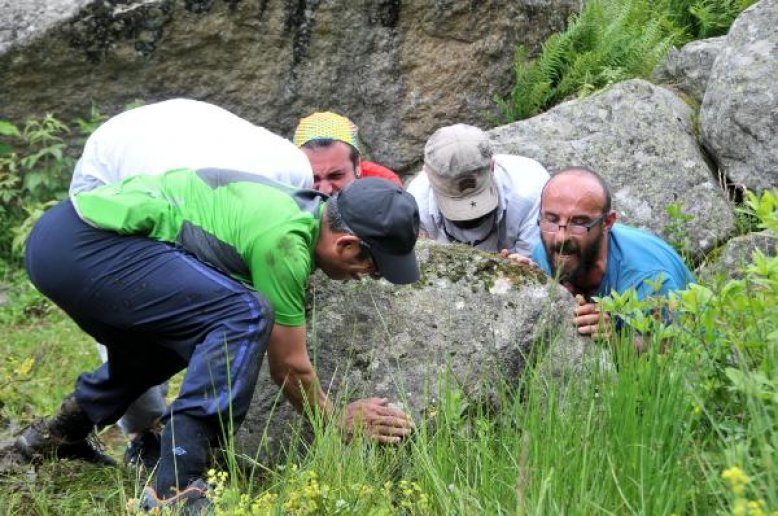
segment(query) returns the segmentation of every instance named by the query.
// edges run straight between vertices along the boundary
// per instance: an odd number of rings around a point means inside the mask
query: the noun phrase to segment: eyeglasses
[[[570,223],[562,225],[543,218],[538,218],[538,224],[542,232],[547,233],[557,233],[561,228],[565,228],[568,233],[575,235],[582,235],[588,233],[591,228],[601,223],[607,215],[602,213],[602,215],[587,223]]]

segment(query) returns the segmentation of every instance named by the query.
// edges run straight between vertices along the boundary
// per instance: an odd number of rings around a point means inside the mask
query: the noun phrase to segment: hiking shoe
[[[77,459],[92,463],[115,466],[116,462],[106,454],[102,445],[94,433],[94,426],[86,414],[78,405],[74,396],[70,395],[63,402],[57,414],[49,419],[38,418],[20,434],[16,440],[15,447],[27,460],[35,460],[45,457],[51,457]]]
[[[124,454],[124,464],[131,467],[138,467],[142,466],[148,471],[153,470],[160,458],[161,440],[161,435],[159,431],[155,429],[147,429],[139,434],[127,444],[127,448]]]
[[[203,480],[198,478],[191,482],[188,487],[175,495],[164,499],[159,498],[155,490],[150,486],[146,486],[140,498],[139,507],[142,511],[149,512],[156,510],[161,511],[166,508],[180,510],[182,514],[189,516],[201,515],[213,510],[213,503],[206,497],[209,489],[208,484]]]
[[[72,443],[67,443],[60,445],[56,452],[56,456],[61,459],[66,459],[81,460],[89,463],[110,466],[119,466],[114,458],[108,455],[102,442],[100,441],[95,432],[91,432],[86,438]]]

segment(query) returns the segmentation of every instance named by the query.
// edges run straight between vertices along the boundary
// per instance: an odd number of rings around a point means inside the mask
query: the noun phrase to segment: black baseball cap
[[[338,210],[345,223],[367,246],[382,277],[395,284],[409,284],[418,281],[419,277],[418,263],[414,251],[419,231],[419,213],[417,204],[413,196],[398,186],[385,179],[371,177],[357,180],[348,185],[331,200],[336,202]]]

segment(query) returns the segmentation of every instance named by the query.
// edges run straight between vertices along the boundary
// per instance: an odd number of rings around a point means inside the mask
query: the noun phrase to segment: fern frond
[[[534,61],[529,61],[524,47],[517,48],[514,63],[515,81],[508,100],[498,99],[498,108],[510,120],[530,117],[569,97],[583,95],[625,79],[648,76],[656,65],[667,53],[672,45],[678,45],[699,37],[724,33],[741,11],[757,0],[588,0],[579,15],[571,17],[565,31],[552,35],[543,45],[540,53]]]

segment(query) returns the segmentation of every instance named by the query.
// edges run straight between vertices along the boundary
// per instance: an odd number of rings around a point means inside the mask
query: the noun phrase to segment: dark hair
[[[564,175],[578,175],[585,176],[587,175],[594,178],[602,188],[605,200],[603,209],[603,213],[607,214],[611,211],[612,199],[610,188],[602,176],[590,168],[583,166],[572,166],[554,172],[544,186],[541,192],[541,208],[542,206],[542,199],[545,193],[547,187],[556,177]]]
[[[326,205],[325,214],[327,225],[331,232],[336,233],[344,233],[357,236],[351,228],[346,223],[343,219],[338,207],[337,200],[338,194],[336,193],[327,200]],[[369,249],[365,243],[360,239],[360,252],[357,259],[364,260],[371,257]]]
[[[303,144],[302,147],[313,150],[320,148],[327,148],[332,146],[337,142],[343,141],[330,138],[315,138]],[[353,165],[355,174],[359,163],[360,155],[359,151],[353,146],[345,142],[342,142],[349,146],[350,150],[349,158]]]
[[[348,226],[343,219],[338,207],[337,202],[338,194],[334,194],[326,201],[326,214],[327,224],[330,230],[334,233],[343,233],[354,234],[352,230]]]

